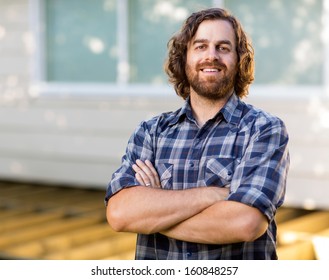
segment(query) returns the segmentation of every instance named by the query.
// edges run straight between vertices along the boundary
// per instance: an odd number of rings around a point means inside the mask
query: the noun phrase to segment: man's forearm
[[[218,201],[222,200],[227,196],[227,191],[219,189],[218,187],[203,187],[184,190],[167,190],[150,188],[148,187],[139,186],[123,189],[112,197],[109,201],[107,209],[107,220],[114,230],[148,234],[166,230],[201,212]]]
[[[161,233],[169,237],[185,241],[208,244],[222,244],[249,241],[251,241],[261,236],[266,231],[268,224],[267,220],[263,214],[257,209],[238,202],[228,201],[220,201],[204,210],[200,213],[188,219]]]

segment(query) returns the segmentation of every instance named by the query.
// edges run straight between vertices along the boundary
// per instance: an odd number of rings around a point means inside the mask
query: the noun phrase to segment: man
[[[175,112],[165,113],[150,120],[142,122],[130,139],[120,168],[114,173],[106,194],[108,222],[114,230],[138,233],[136,251],[136,259],[277,259],[276,248],[276,226],[274,218],[277,208],[283,204],[289,160],[287,147],[288,137],[284,124],[281,120],[271,115],[241,101],[241,97],[247,95],[249,86],[253,79],[253,50],[239,22],[225,10],[212,8],[192,14],[186,21],[181,31],[170,40],[166,71],[178,95],[185,99],[185,105]]]

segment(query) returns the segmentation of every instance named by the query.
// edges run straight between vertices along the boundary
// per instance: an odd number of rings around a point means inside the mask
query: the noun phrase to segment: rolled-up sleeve
[[[263,122],[259,124],[255,124],[253,136],[251,135],[249,144],[247,146],[244,154],[234,173],[231,184],[231,192],[227,200],[240,202],[259,209],[267,218],[270,222],[274,218],[277,208],[283,204],[288,170],[289,166],[288,135],[284,124],[280,119],[274,118],[269,121]]]

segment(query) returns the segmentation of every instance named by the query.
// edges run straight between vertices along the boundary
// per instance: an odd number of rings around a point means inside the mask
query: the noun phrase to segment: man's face
[[[235,77],[237,70],[237,57],[234,31],[232,25],[228,21],[222,20],[205,20],[200,24],[196,33],[187,46],[186,74],[191,87],[191,94],[195,93],[208,99],[215,100],[227,98],[232,92],[234,85]]]

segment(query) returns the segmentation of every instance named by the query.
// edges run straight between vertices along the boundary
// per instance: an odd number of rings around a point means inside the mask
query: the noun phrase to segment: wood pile
[[[0,185],[0,259],[75,260],[92,260],[111,259],[128,260],[134,258],[136,235],[128,233],[115,233],[107,224],[105,214],[105,207],[103,202],[105,191],[83,188],[73,188],[61,186],[52,186],[33,184],[23,184],[3,182]],[[278,231],[278,251],[279,259],[288,260],[304,260],[329,259],[329,211],[323,210],[308,210],[284,207],[279,210],[277,215]]]
[[[105,191],[49,186],[29,185],[1,183],[0,188],[0,258],[5,259],[54,259],[58,260],[107,259],[134,259],[136,234],[114,232],[106,222],[105,207],[103,202]]]

